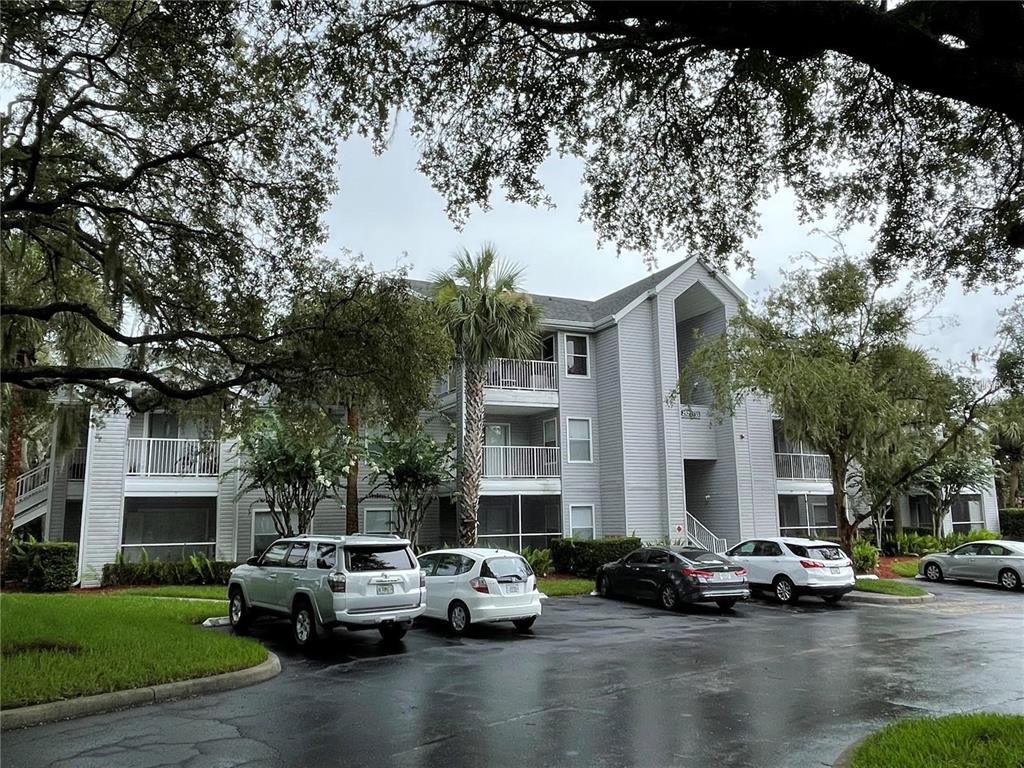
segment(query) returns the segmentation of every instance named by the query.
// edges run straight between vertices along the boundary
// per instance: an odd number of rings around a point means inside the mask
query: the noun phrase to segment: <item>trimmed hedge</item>
[[[61,592],[70,590],[77,578],[78,555],[78,544],[67,542],[33,542],[19,542],[12,552],[12,566],[9,570],[9,577],[13,579],[11,572],[23,581],[26,590],[34,592]]]
[[[112,563],[104,565],[100,584],[105,587],[116,586],[213,584],[226,585],[232,569],[239,564],[235,562],[204,560],[201,570],[191,561],[169,562],[154,561],[133,563]]]
[[[999,511],[1000,527],[1003,538],[1024,541],[1024,508],[1005,508]]]
[[[637,537],[608,537],[596,540],[567,538],[552,540],[550,547],[552,561],[557,572],[573,574],[585,578],[594,578],[598,567],[604,564],[621,558],[641,546],[641,539]]]

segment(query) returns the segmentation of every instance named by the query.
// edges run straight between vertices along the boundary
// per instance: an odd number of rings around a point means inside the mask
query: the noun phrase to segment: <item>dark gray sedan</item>
[[[928,555],[920,559],[918,573],[931,581],[940,581],[945,578],[976,581],[996,582],[1008,590],[1019,590],[1024,580],[1024,542],[992,540],[971,542],[946,552]]]

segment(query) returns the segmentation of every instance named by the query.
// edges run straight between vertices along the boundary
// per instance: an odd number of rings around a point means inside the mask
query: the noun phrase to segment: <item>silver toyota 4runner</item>
[[[307,649],[337,626],[354,630],[377,628],[384,640],[401,640],[414,619],[425,611],[425,579],[408,541],[389,535],[357,535],[342,537],[306,535],[278,540],[261,555],[252,558],[232,571],[228,588],[231,626],[242,633],[256,615],[269,614],[291,618],[294,641],[301,648]]]

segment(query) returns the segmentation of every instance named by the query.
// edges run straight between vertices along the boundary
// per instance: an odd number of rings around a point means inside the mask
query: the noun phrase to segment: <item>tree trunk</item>
[[[466,365],[465,370],[465,430],[463,450],[463,462],[460,486],[460,511],[459,544],[464,547],[472,547],[477,545],[477,528],[483,457],[483,437],[485,410],[484,401],[485,368],[479,365]]]
[[[359,492],[358,488],[359,468],[358,453],[354,453],[354,460],[350,465],[346,481],[346,534],[351,535],[359,532]],[[347,409],[347,424],[353,439],[353,445],[359,429],[359,413],[357,408],[354,404],[350,403]]]
[[[10,555],[16,500],[16,483],[22,467],[23,414],[18,390],[12,387],[8,399],[9,418],[4,470],[2,514],[0,518],[0,579],[6,574]]]
[[[1021,462],[1015,462],[1011,465],[1007,475],[1006,492],[1003,507],[1016,507],[1021,505],[1018,504],[1021,484]]]
[[[852,557],[852,550],[856,535],[856,526],[850,523],[848,516],[848,502],[845,485],[847,471],[845,462],[841,464],[835,457],[830,457],[832,473],[833,496],[837,522],[837,527],[841,546],[848,556]]]

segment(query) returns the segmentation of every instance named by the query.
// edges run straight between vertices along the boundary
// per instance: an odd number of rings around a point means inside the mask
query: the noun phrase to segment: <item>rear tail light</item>
[[[472,589],[477,592],[485,594],[489,594],[489,590],[485,579],[477,577],[469,581],[469,583]]]
[[[817,561],[801,559],[800,562],[801,566],[807,569],[822,568],[826,568],[825,564]]]
[[[420,588],[426,588],[426,579],[425,572],[421,569],[420,574],[419,584]]]
[[[747,569],[742,568],[735,572],[736,576],[741,577],[746,577],[748,573]]]
[[[704,580],[711,579],[713,576],[712,572],[703,570],[685,567],[681,571],[682,575],[689,577],[693,577],[699,580]]]
[[[328,588],[334,593],[344,593],[346,590],[346,577],[343,573],[335,572],[331,572],[327,578]]]

